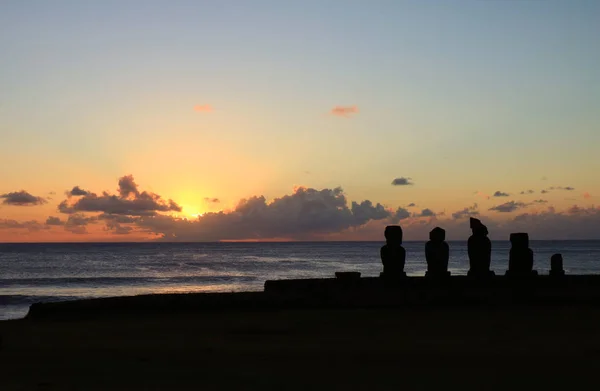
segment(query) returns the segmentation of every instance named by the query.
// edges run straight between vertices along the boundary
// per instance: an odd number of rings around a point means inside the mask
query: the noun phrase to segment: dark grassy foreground
[[[562,306],[404,309],[236,310],[156,315],[149,313],[87,319],[24,320],[0,322],[0,334],[3,340],[0,350],[0,390],[78,390],[273,389],[307,390],[312,389],[451,389],[596,389],[600,378],[600,307],[580,305],[575,307]]]

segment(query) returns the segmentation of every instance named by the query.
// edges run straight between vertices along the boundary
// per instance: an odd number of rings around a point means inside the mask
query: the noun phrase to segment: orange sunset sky
[[[385,225],[402,224],[406,240],[423,240],[436,225],[446,229],[448,239],[465,239],[469,236],[468,216],[477,216],[487,225],[492,239],[507,239],[510,232],[529,231],[531,239],[598,239],[600,230],[600,157],[600,50],[599,3],[472,1],[447,2],[387,1],[363,2],[274,2],[132,1],[131,2],[7,2],[0,6],[0,166],[0,242],[89,241],[352,240],[382,240]]]

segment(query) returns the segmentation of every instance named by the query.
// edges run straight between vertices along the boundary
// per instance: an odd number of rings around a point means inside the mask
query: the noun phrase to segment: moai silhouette
[[[402,244],[403,233],[401,227],[397,225],[386,226],[384,234],[386,239],[386,244],[381,247],[380,254],[384,269],[382,275],[386,277],[401,277],[405,276],[404,268],[406,256],[406,252]]]
[[[533,271],[533,263],[534,261],[533,252],[529,247],[529,238],[527,233],[512,233],[510,236],[511,247],[509,255],[509,267],[506,275],[517,276],[528,276],[537,275],[537,271]]]
[[[494,272],[490,271],[491,257],[491,250],[492,248],[490,239],[488,237],[488,231],[486,226],[482,224],[480,220],[475,218],[470,218],[470,227],[472,230],[472,234],[468,240],[468,252],[470,267],[468,274],[468,276],[482,277],[483,276],[493,276]]]
[[[430,233],[430,241],[427,242],[425,247],[426,259],[428,268],[427,269],[426,276],[434,277],[449,276],[451,272],[448,272],[449,250],[449,246],[445,241],[445,230],[439,227],[435,227]]]
[[[561,277],[565,275],[565,272],[563,268],[563,259],[561,254],[555,254],[551,256],[551,263],[550,276],[557,277]]]

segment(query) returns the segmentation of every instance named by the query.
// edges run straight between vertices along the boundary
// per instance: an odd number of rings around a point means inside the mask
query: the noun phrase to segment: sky
[[[479,217],[488,227],[492,239],[507,239],[510,232],[527,231],[532,239],[600,239],[600,160],[596,155],[600,140],[600,3],[596,1],[399,1],[306,0],[299,2],[263,1],[158,1],[108,0],[100,2],[7,0],[0,5],[0,241],[86,241],[353,240],[382,240],[385,225],[402,224],[407,240],[424,240],[435,225],[446,229],[448,239],[466,239],[469,234],[468,216]]]

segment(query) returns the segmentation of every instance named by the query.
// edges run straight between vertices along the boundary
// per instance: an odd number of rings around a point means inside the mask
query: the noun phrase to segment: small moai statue
[[[468,253],[470,268],[467,276],[476,277],[485,277],[494,276],[494,272],[490,270],[492,245],[490,240],[488,237],[488,231],[486,226],[482,224],[480,220],[475,218],[470,218],[470,226],[472,233],[468,240]]]
[[[381,247],[380,254],[383,265],[383,273],[380,275],[387,277],[401,277],[406,276],[404,268],[406,257],[406,252],[403,246],[402,246],[403,232],[401,227],[397,225],[386,226],[384,233],[386,244]]]
[[[557,277],[561,277],[565,275],[565,272],[563,268],[563,259],[561,254],[555,254],[551,256],[551,263],[550,276]]]
[[[429,234],[430,240],[426,243],[425,250],[427,265],[427,269],[426,276],[433,277],[449,276],[450,272],[448,271],[449,253],[449,246],[445,241],[445,230],[439,227],[435,227]]]
[[[512,233],[510,236],[511,248],[509,254],[509,267],[506,275],[517,276],[528,276],[537,275],[537,271],[533,271],[533,252],[529,247],[529,238],[527,233]]]

